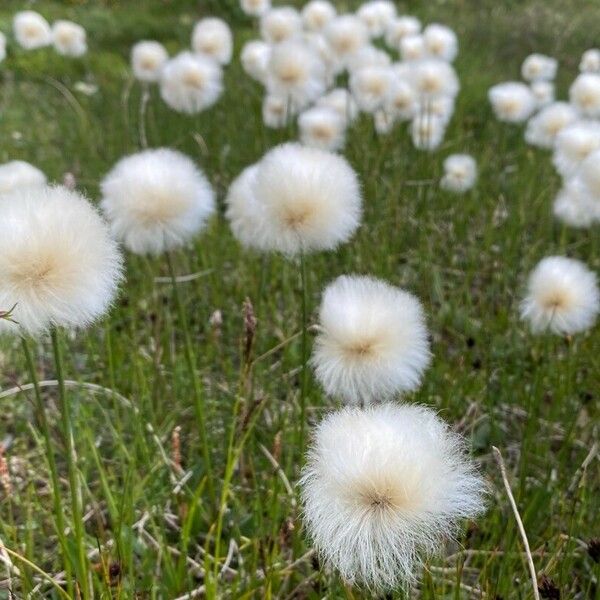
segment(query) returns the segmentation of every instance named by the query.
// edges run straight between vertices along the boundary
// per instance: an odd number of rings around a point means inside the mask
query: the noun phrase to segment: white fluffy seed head
[[[369,0],[360,6],[356,14],[366,26],[371,38],[376,38],[382,36],[386,29],[387,24],[396,17],[396,10],[394,4],[385,0]]]
[[[325,36],[329,43],[336,61],[337,66],[337,70],[343,70],[347,65],[349,61],[354,54],[368,43],[368,30],[362,21],[354,15],[347,14],[332,19],[325,28]]]
[[[600,74],[592,73],[582,73],[574,81],[569,90],[569,97],[572,104],[578,109],[582,116],[590,118],[600,118]]]
[[[233,49],[233,38],[232,33],[228,25],[224,20],[213,17],[209,17],[201,20],[196,23],[193,30],[191,44],[194,52],[205,55],[211,58],[221,65],[226,65],[231,61]]]
[[[579,68],[580,72],[585,73],[593,73],[600,74],[600,49],[596,48],[591,48],[593,49],[586,50],[583,54],[580,61]]]
[[[397,120],[411,120],[416,114],[419,108],[419,104],[415,90],[409,81],[394,77],[383,106],[386,113],[392,116]]]
[[[430,362],[430,352],[424,312],[420,302],[412,295],[383,281],[364,276],[340,276],[325,289],[319,312],[320,332],[316,339],[311,363],[317,377],[327,394],[353,404],[386,400],[401,392],[415,390],[420,384],[423,373]]]
[[[553,206],[553,212],[556,218],[569,226],[579,228],[588,228],[600,221],[600,202],[591,197],[588,191],[582,183],[580,177],[573,177],[567,181],[556,197]]]
[[[72,57],[79,57],[85,54],[87,50],[86,32],[83,27],[73,22],[66,20],[57,20],[52,27],[52,40],[54,47],[59,54]]]
[[[268,68],[271,52],[271,45],[261,40],[253,40],[244,44],[241,53],[241,61],[244,71],[251,77],[257,81],[264,84],[266,83]]]
[[[330,1],[326,0],[310,0],[303,8],[301,12],[302,21],[306,30],[314,32],[322,32],[329,22],[336,17],[337,13],[336,9]]]
[[[247,15],[252,16],[260,16],[264,14],[271,9],[271,0],[240,0],[240,7]]]
[[[207,179],[190,158],[174,150],[162,148],[144,151],[122,158],[105,177],[101,183],[102,199],[101,206],[110,224],[114,236],[132,252],[142,254],[148,253],[157,254],[182,245],[191,239],[204,227],[209,216],[215,211],[214,191]]]
[[[4,197],[0,222],[0,310],[8,310],[15,306],[11,317],[18,325],[4,319],[0,320],[0,333],[6,332],[15,334],[21,331],[31,335],[38,335],[53,326],[68,327],[84,327],[101,317],[108,309],[114,298],[121,275],[121,257],[116,243],[110,236],[109,229],[95,209],[78,193],[62,187],[37,186],[17,190]]]
[[[444,138],[446,124],[444,119],[426,111],[420,112],[413,118],[410,129],[413,145],[418,149],[432,151],[438,148],[441,144]]]
[[[521,72],[523,79],[529,82],[540,81],[551,81],[555,79],[558,65],[557,59],[538,53],[534,53],[526,57],[521,67]]]
[[[564,178],[568,178],[574,175],[579,168],[584,159],[591,153],[600,148],[600,122],[591,121],[577,121],[563,128],[556,136],[553,157],[553,161],[554,165],[558,171]]]
[[[288,6],[281,6],[283,7],[274,8],[262,14],[260,24],[260,29],[263,39],[269,43],[280,43],[298,36],[302,30],[302,20],[300,15],[296,9]]]
[[[161,72],[169,57],[167,52],[163,45],[155,41],[141,41],[132,46],[131,57],[131,65],[135,78],[144,82],[157,82],[160,78]]]
[[[446,61],[451,62],[455,59],[458,53],[458,42],[457,37],[453,30],[446,26],[436,23],[432,23],[423,29],[423,38],[427,54],[431,57]]]
[[[451,64],[439,59],[427,59],[420,61],[415,61],[412,66],[411,75],[411,82],[419,98],[422,102],[443,96],[454,98],[458,93],[460,86],[458,78]]]
[[[325,68],[317,53],[310,47],[296,40],[290,40],[274,46],[271,53],[267,71],[267,88],[270,94],[288,99],[296,109],[301,109],[320,96],[325,91]]]
[[[348,240],[360,224],[362,204],[360,186],[355,172],[344,158],[334,154],[293,143],[289,143],[273,148],[260,162],[255,184],[256,196],[264,207],[265,225],[261,246],[289,255],[320,250],[329,250]]]
[[[555,100],[555,86],[553,82],[540,80],[532,82],[530,86],[531,91],[534,96],[536,104],[536,108],[540,109],[554,102]]]
[[[444,169],[444,174],[440,183],[443,189],[456,193],[463,193],[471,189],[475,184],[477,177],[477,165],[475,160],[472,156],[464,154],[455,154],[446,158],[443,165]]]
[[[576,109],[570,104],[565,102],[556,102],[545,107],[528,121],[525,133],[525,140],[530,144],[541,148],[552,149],[556,138],[560,131],[577,120],[578,116]]]
[[[444,542],[457,535],[462,519],[472,519],[483,512],[486,486],[467,455],[464,440],[451,430],[431,409],[413,405],[384,404],[361,409],[348,407],[328,415],[316,428],[300,482],[304,526],[325,565],[336,569],[347,583],[364,586],[377,593],[399,587],[406,588],[416,580],[425,560],[443,550]]]
[[[521,318],[529,322],[533,333],[539,333],[548,330],[556,334],[563,335],[572,334],[589,329],[595,323],[600,307],[600,298],[596,275],[592,272],[581,261],[559,256],[546,257],[538,264],[529,277],[526,296],[521,304]]]
[[[406,36],[411,35],[418,35],[421,31],[421,22],[416,17],[410,16],[401,16],[392,20],[387,24],[385,36],[386,44],[391,48],[399,52],[401,40]]]
[[[345,118],[333,109],[325,107],[312,107],[299,115],[298,120],[298,124],[300,135],[300,140],[304,145],[329,151],[337,151],[343,148],[345,140]]]
[[[352,95],[344,88],[336,88],[331,91],[317,100],[316,105],[320,107],[329,108],[335,110],[344,120],[348,124],[354,122],[358,116],[359,109]]]
[[[408,62],[420,60],[426,57],[427,53],[423,36],[421,34],[405,35],[400,41],[400,54],[403,61]]]
[[[388,53],[372,45],[368,44],[361,48],[348,59],[346,67],[351,74],[362,69],[372,67],[387,67],[391,65],[391,59]]]
[[[13,19],[13,31],[18,44],[25,49],[31,50],[47,46],[52,43],[52,31],[47,21],[39,13],[30,10],[26,10],[17,13]]]
[[[46,182],[46,176],[41,170],[27,162],[18,160],[14,160],[0,165],[0,195],[9,193],[24,188],[45,186]]]
[[[354,72],[353,72],[350,78],[350,88],[353,96],[359,108],[363,111],[369,113],[373,113],[382,108],[389,93],[393,82],[393,73],[390,67],[366,67]]]
[[[536,105],[535,99],[531,91],[528,86],[520,82],[505,82],[494,86],[488,91],[488,96],[496,117],[501,121],[512,123],[519,123],[528,119],[534,110]]]
[[[160,90],[161,96],[165,103],[175,111],[190,114],[194,114],[204,110],[215,104],[223,92],[222,73],[220,66],[211,58],[185,51],[167,61],[161,72],[160,81]]]

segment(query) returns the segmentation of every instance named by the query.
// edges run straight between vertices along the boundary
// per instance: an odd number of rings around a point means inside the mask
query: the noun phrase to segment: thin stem
[[[42,397],[32,354],[28,341],[25,337],[21,337],[21,343],[27,367],[33,388],[34,394],[36,416],[41,427],[51,479],[53,498],[53,510],[55,517],[55,524],[59,541],[64,558],[66,579],[68,588],[69,596],[73,595],[71,564],[65,536],[64,514],[62,504],[57,466],[51,438],[51,431]]]
[[[51,332],[51,337],[55,363],[60,409],[67,459],[68,474],[72,508],[73,529],[75,537],[77,556],[80,571],[79,575],[81,590],[83,598],[89,598],[89,593],[87,579],[87,559],[85,549],[80,487],[77,466],[77,457],[75,451],[73,428],[71,416],[71,407],[65,385],[63,362],[61,347],[57,329],[53,328]]]
[[[142,92],[140,101],[139,116],[139,125],[140,145],[142,149],[148,149],[148,144],[146,128],[146,115],[148,103],[150,99],[150,94],[149,87],[147,83],[143,83]]]
[[[300,402],[299,445],[300,452],[304,453],[305,433],[306,406],[308,391],[308,288],[308,284],[306,266],[304,251],[300,255],[302,298],[301,310],[302,312],[301,347],[301,358],[302,362],[301,377]]]
[[[186,314],[179,292],[178,285],[171,255],[168,251],[166,257],[168,267],[172,285],[173,294],[180,324],[183,333],[184,341],[184,348],[185,356],[194,396],[196,415],[200,436],[200,440],[203,458],[205,465],[208,489],[213,505],[216,505],[217,499],[212,474],[212,470],[205,419],[205,404],[203,392],[200,384],[200,380],[196,372],[196,359],[189,330],[189,326]]]

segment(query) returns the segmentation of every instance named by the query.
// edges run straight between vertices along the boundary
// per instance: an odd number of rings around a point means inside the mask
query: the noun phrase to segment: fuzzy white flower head
[[[580,112],[583,116],[591,118],[600,118],[600,74],[592,73],[582,73],[574,81],[569,90],[569,97],[571,102]]]
[[[210,107],[216,103],[223,91],[222,71],[219,65],[211,58],[185,51],[167,61],[162,70],[160,80],[160,90],[161,96],[165,103],[174,110],[189,114],[195,114]]]
[[[270,43],[279,43],[293,38],[299,35],[302,30],[302,20],[300,15],[296,9],[286,6],[274,8],[265,13],[261,17],[260,26],[261,34],[264,40]]]
[[[418,96],[422,101],[442,96],[446,96],[454,98],[458,93],[460,86],[458,78],[451,64],[438,59],[427,59],[413,63],[411,82]]]
[[[553,206],[553,212],[556,218],[567,225],[578,228],[587,228],[600,221],[600,202],[596,202],[590,195],[588,191],[582,183],[578,176],[568,180],[560,191],[555,199]]]
[[[579,67],[580,72],[585,73],[593,73],[600,74],[600,49],[595,48],[585,51],[582,56]]]
[[[571,177],[578,169],[585,158],[591,153],[600,147],[600,123],[593,121],[578,121],[561,129],[556,137],[553,158],[554,165],[559,173],[566,178]]]
[[[56,20],[52,26],[52,40],[54,47],[59,54],[72,57],[79,57],[85,54],[87,50],[86,32],[83,27],[73,22],[65,20]]]
[[[540,80],[541,81],[535,81],[531,83],[530,88],[534,96],[536,104],[536,108],[539,109],[548,105],[555,101],[555,86],[553,82]]]
[[[426,150],[431,151],[437,149],[441,144],[444,138],[446,125],[445,120],[441,118],[426,112],[419,112],[416,117],[412,120],[410,129],[412,142],[415,147],[420,150]]]
[[[13,22],[13,29],[15,37],[19,45],[25,49],[30,50],[47,46],[52,43],[52,32],[49,24],[39,13],[30,10],[26,10],[17,13],[14,17]]]
[[[274,148],[261,160],[256,178],[255,190],[264,210],[266,228],[261,246],[290,255],[306,252],[333,249],[350,238],[360,224],[362,205],[361,191],[357,176],[346,160],[337,155],[291,142]]]
[[[444,169],[444,174],[440,183],[442,188],[449,191],[457,193],[463,193],[471,189],[475,184],[477,177],[477,165],[475,160],[472,156],[464,154],[455,154],[446,158],[443,165]]]
[[[580,167],[577,173],[577,177],[580,178],[582,183],[591,196],[598,201],[600,206],[600,150],[595,150],[588,155],[582,162]]]
[[[339,398],[350,403],[365,403],[389,399],[399,392],[414,390],[419,386],[423,373],[430,361],[430,352],[423,308],[418,300],[412,295],[383,281],[364,276],[340,276],[325,289],[319,312],[320,332],[316,339],[311,361],[317,378],[328,395]]]
[[[536,105],[534,96],[528,86],[520,82],[505,82],[494,86],[488,91],[488,96],[496,117],[501,121],[512,123],[519,123],[527,120],[534,110]]]
[[[570,104],[565,102],[555,102],[542,109],[528,121],[525,133],[525,140],[530,144],[541,148],[552,149],[556,138],[560,131],[577,120],[578,116],[576,109]]]
[[[373,113],[382,108],[393,83],[393,71],[388,67],[367,67],[352,73],[350,80],[350,88],[354,98],[359,108],[364,112]]]
[[[272,94],[268,94],[263,98],[262,111],[263,123],[268,127],[276,129],[284,127],[290,123],[290,121],[298,112],[295,106],[291,103],[289,98]]]
[[[244,13],[250,16],[260,16],[264,14],[271,9],[271,0],[240,0],[240,6]]]
[[[416,17],[410,16],[402,16],[394,19],[389,22],[386,27],[385,39],[388,46],[393,49],[399,51],[401,40],[408,35],[418,35],[421,31],[421,22]]]
[[[192,35],[192,48],[194,52],[206,55],[222,65],[228,64],[231,60],[233,49],[233,37],[230,29],[226,22],[218,18],[210,17],[198,21],[194,27]]]
[[[354,15],[343,15],[335,18],[329,22],[325,29],[325,36],[329,43],[336,61],[338,70],[343,70],[346,66],[353,55],[368,43],[368,30],[362,21]]]
[[[245,247],[263,250],[260,243],[264,236],[260,233],[264,225],[265,220],[261,203],[257,200],[255,192],[255,184],[258,165],[253,165],[243,170],[241,174],[231,183],[225,201],[227,207],[226,216],[229,221],[232,231],[237,240]]]
[[[329,108],[334,110],[344,119],[347,124],[354,122],[358,116],[359,110],[355,100],[349,92],[344,88],[336,88],[317,100],[316,105],[320,107]]]
[[[27,162],[18,160],[14,160],[0,165],[0,195],[15,191],[24,188],[45,186],[46,182],[46,176],[41,170]]]
[[[523,79],[529,82],[538,81],[551,81],[555,79],[558,66],[557,60],[551,57],[538,53],[534,53],[527,57],[522,64],[521,68],[521,72]]]
[[[299,115],[298,124],[300,135],[300,140],[304,145],[330,151],[337,151],[343,148],[345,141],[345,118],[333,109],[324,107],[312,107]]]
[[[529,276],[527,294],[521,304],[521,318],[529,322],[533,332],[538,333],[548,330],[555,334],[566,335],[588,330],[595,323],[600,307],[600,294],[598,288],[596,275],[580,261],[560,256],[554,256],[543,259]]]
[[[121,258],[117,244],[111,237],[108,227],[94,208],[80,194],[62,187],[39,186],[17,190],[5,197],[0,223],[0,305],[4,311],[14,307],[12,318],[18,325],[7,320],[0,320],[0,332],[19,333],[19,327],[28,334],[37,335],[54,326],[67,327],[83,327],[90,324],[106,312],[113,300],[121,277]]]
[[[168,53],[161,43],[154,41],[140,41],[133,46],[131,53],[131,64],[135,78],[144,82],[157,82],[160,78],[161,72],[163,67],[169,59]]]
[[[204,227],[209,216],[213,213],[215,208],[214,193],[207,179],[190,158],[174,150],[162,148],[139,152],[121,159],[101,181],[102,199],[101,206],[111,226],[114,236],[123,242],[130,251],[141,254],[158,254],[182,245],[191,239]]]
[[[267,77],[267,88],[271,94],[290,99],[297,108],[302,108],[321,95],[325,89],[325,68],[317,53],[310,47],[296,40],[289,40],[273,47],[269,61]]]
[[[362,69],[370,67],[387,67],[391,65],[391,58],[386,52],[375,47],[369,44],[367,44],[361,48],[348,59],[346,67],[351,74]]]
[[[271,45],[261,40],[252,40],[244,44],[240,56],[243,69],[248,75],[257,81],[265,83],[267,78],[268,68],[271,52]]]
[[[377,592],[399,587],[406,588],[416,580],[426,558],[441,552],[445,541],[457,534],[462,520],[474,518],[484,510],[485,485],[468,456],[463,439],[455,433],[428,407],[388,403],[363,409],[349,407],[330,414],[316,427],[300,482],[304,522],[309,537],[326,565],[335,568],[347,583],[362,585]]]
[[[394,78],[385,100],[384,107],[385,112],[398,120],[411,120],[416,114],[419,107],[419,103],[414,88],[408,81],[398,78]]]
[[[426,50],[429,56],[446,61],[451,62],[455,59],[458,53],[458,42],[457,37],[453,30],[446,26],[434,23],[427,26],[423,31],[423,37]]]
[[[335,7],[327,0],[311,0],[302,8],[301,15],[305,29],[314,32],[322,32],[326,26],[337,14]]]
[[[324,80],[327,88],[334,84],[336,74],[337,64],[327,40],[324,35],[320,33],[304,32],[300,38],[304,44],[314,51],[321,61],[324,69]]]
[[[369,32],[369,35],[373,38],[379,37],[383,35],[389,22],[396,17],[396,10],[394,4],[385,0],[371,0],[361,5],[355,14],[363,21]]]
[[[407,62],[420,60],[426,57],[426,51],[424,39],[421,34],[416,34],[412,35],[407,35],[402,38],[400,42],[400,53],[402,60]]]
[[[1,31],[0,33],[0,62],[2,62],[6,57],[6,37]]]

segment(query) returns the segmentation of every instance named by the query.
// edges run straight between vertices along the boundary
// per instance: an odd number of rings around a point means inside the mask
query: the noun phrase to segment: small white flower
[[[385,31],[387,24],[396,17],[396,10],[394,4],[385,0],[369,0],[360,6],[356,14],[366,26],[371,37],[374,38],[382,36]]]
[[[538,53],[534,53],[527,57],[522,64],[521,70],[522,78],[529,82],[540,81],[551,81],[555,79],[558,65],[557,59]]]
[[[552,149],[556,138],[560,131],[577,120],[578,116],[577,112],[570,103],[563,102],[557,102],[547,106],[529,120],[525,133],[525,139],[529,144],[543,148]]]
[[[264,40],[270,43],[280,43],[298,36],[302,30],[302,22],[301,17],[297,10],[291,7],[285,6],[274,8],[262,14],[260,24],[261,34]]]
[[[39,13],[30,10],[26,10],[17,13],[14,17],[13,22],[13,29],[15,37],[19,45],[25,49],[30,50],[47,46],[52,43],[52,32],[49,24]]]
[[[415,34],[413,35],[405,35],[400,41],[400,54],[403,61],[415,61],[420,60],[426,57],[427,53],[423,36],[419,34]]]
[[[131,53],[131,63],[134,75],[139,80],[145,82],[157,82],[160,78],[162,69],[168,60],[168,54],[163,45],[155,41],[140,41],[133,46]]]
[[[372,67],[386,67],[391,65],[391,58],[387,53],[369,44],[362,47],[349,57],[346,66],[347,70],[352,74],[362,69]]]
[[[556,197],[553,206],[553,212],[556,218],[569,226],[579,228],[587,228],[600,221],[600,202],[596,202],[591,198],[589,193],[582,183],[580,178],[575,177],[567,181]]]
[[[18,189],[3,197],[2,214],[0,221],[0,306],[4,311],[14,307],[11,317],[19,325],[0,318],[0,331],[16,334],[20,331],[37,336],[52,327],[84,327],[101,317],[108,309],[114,298],[121,275],[121,257],[116,242],[111,239],[108,227],[95,209],[80,194],[62,187],[37,186]]]
[[[298,123],[301,142],[305,145],[312,147],[330,151],[337,151],[343,148],[345,140],[345,118],[333,109],[325,107],[313,107],[300,114],[298,118]]]
[[[454,154],[445,159],[444,164],[444,175],[441,180],[441,187],[446,190],[457,193],[463,193],[471,189],[475,184],[477,177],[477,164],[472,156],[464,154]]]
[[[271,52],[271,45],[261,40],[253,40],[244,44],[241,53],[241,60],[244,71],[252,78],[264,84],[266,83]]]
[[[571,103],[578,109],[583,116],[591,118],[600,118],[600,74],[592,73],[582,73],[574,81],[569,90],[569,95]]]
[[[206,55],[222,65],[228,64],[231,60],[233,49],[233,37],[230,29],[226,22],[218,18],[211,17],[200,20],[194,27],[192,35],[192,48],[194,52]]]
[[[527,294],[521,304],[521,317],[529,322],[533,332],[537,333],[547,330],[560,335],[572,334],[591,328],[595,322],[600,308],[600,297],[596,276],[581,261],[559,256],[544,258],[531,273],[528,281]]]
[[[342,15],[331,20],[325,28],[325,36],[329,43],[336,61],[337,68],[338,72],[344,69],[354,54],[368,43],[368,30],[362,21],[357,17],[353,15]]]
[[[0,194],[4,194],[25,188],[45,186],[46,182],[46,176],[41,170],[30,164],[24,161],[14,160],[0,165]]]
[[[458,533],[461,520],[475,517],[484,510],[485,484],[467,455],[464,440],[450,429],[431,409],[412,405],[384,404],[361,410],[349,407],[326,416],[316,429],[299,485],[303,504],[303,521],[308,534],[325,565],[337,569],[345,582],[366,586],[375,593],[400,587],[405,589],[416,580],[425,560],[443,549],[444,542]]]
[[[388,46],[393,49],[399,51],[401,41],[405,36],[412,35],[418,35],[421,31],[421,23],[416,17],[408,16],[400,16],[389,22],[386,27],[385,39]]]
[[[443,96],[454,98],[458,93],[460,86],[457,76],[452,65],[444,61],[437,59],[425,59],[425,60],[413,62],[411,76],[411,82],[419,99],[423,102],[435,98]]]
[[[404,120],[411,120],[416,114],[419,108],[419,103],[413,86],[407,81],[396,77],[393,80],[385,100],[384,109],[387,114],[392,115],[395,119]]]
[[[555,86],[553,82],[549,81],[539,80],[531,83],[530,88],[535,98],[536,104],[536,108],[539,109],[551,104],[555,99]]]
[[[101,181],[102,198],[101,207],[110,223],[113,234],[132,252],[140,254],[158,254],[185,244],[203,228],[215,208],[214,193],[207,179],[190,158],[176,151],[165,148],[141,151],[121,159]]]
[[[213,59],[186,51],[167,61],[162,70],[160,80],[160,90],[161,96],[165,103],[174,110],[189,114],[195,114],[210,107],[216,103],[222,92],[223,88],[221,68]]]
[[[250,16],[260,16],[267,12],[271,7],[271,0],[240,0],[240,6],[245,13]]]
[[[327,0],[310,0],[303,8],[301,14],[304,26],[308,31],[318,32],[322,32],[326,26],[337,14],[335,7]]]
[[[495,114],[499,120],[511,123],[519,123],[527,120],[535,109],[536,103],[533,94],[527,85],[519,82],[506,82],[494,86],[488,91],[488,96]]]
[[[52,38],[53,44],[57,52],[62,55],[74,57],[79,57],[85,54],[87,50],[86,32],[84,28],[73,22],[65,20],[57,20],[52,27]]]
[[[458,53],[458,42],[457,37],[453,30],[446,26],[434,23],[427,26],[423,31],[423,37],[426,50],[429,56],[443,60],[451,63],[456,57]]]
[[[600,123],[593,121],[578,121],[563,128],[556,137],[553,158],[553,162],[556,168],[561,175],[566,178],[571,177],[578,169],[585,158],[591,153],[600,147]]]
[[[414,390],[419,386],[423,373],[430,361],[429,343],[423,308],[418,300],[409,293],[380,280],[363,276],[343,276],[338,278],[325,289],[319,312],[320,332],[315,341],[314,351],[311,360],[317,378],[327,393],[350,403],[366,403],[389,399],[399,392]]]
[[[585,73],[593,73],[600,74],[600,49],[595,48],[585,51],[582,56],[579,67],[580,72]]]
[[[364,112],[373,113],[382,108],[391,88],[393,81],[393,71],[388,67],[367,67],[353,72],[350,78],[350,88],[353,96],[359,108]]]

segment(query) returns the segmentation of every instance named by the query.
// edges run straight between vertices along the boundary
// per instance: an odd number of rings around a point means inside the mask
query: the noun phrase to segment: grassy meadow
[[[242,14],[234,0],[1,1],[0,30],[9,34],[12,15],[27,6],[49,19],[70,18],[86,27],[90,51],[81,59],[65,59],[49,49],[26,53],[13,43],[0,67],[0,161],[26,159],[59,183],[67,176],[94,201],[99,200],[99,181],[119,158],[140,149],[140,88],[129,69],[129,49],[139,39],[161,40],[172,54],[188,46],[194,20],[210,14],[226,18],[235,33],[236,57],[225,70],[225,92],[215,107],[192,118],[172,112],[152,89],[145,125],[150,147],[171,146],[194,158],[217,190],[219,213],[193,246],[172,254],[171,260],[126,255],[126,280],[109,317],[87,331],[60,336],[68,391],[74,405],[75,442],[81,474],[88,570],[97,598],[369,598],[371,593],[345,586],[335,574],[322,571],[304,536],[295,486],[304,456],[298,440],[333,406],[310,373],[306,424],[300,418],[302,292],[299,264],[276,255],[263,256],[241,249],[224,218],[223,198],[232,179],[274,145],[296,137],[295,127],[270,131],[261,122],[262,88],[243,73],[237,55],[243,42],[257,36],[256,24]],[[593,0],[437,0],[398,4],[408,13],[453,27],[459,36],[460,52],[455,65],[462,85],[456,109],[441,149],[431,153],[414,150],[405,123],[379,137],[365,115],[350,129],[344,154],[359,173],[364,193],[364,221],[354,238],[335,252],[310,255],[307,260],[309,321],[314,322],[323,286],[342,273],[372,274],[415,293],[426,307],[434,357],[421,388],[407,400],[432,406],[465,437],[490,486],[487,512],[427,567],[410,598],[435,599],[483,598],[505,600],[533,597],[525,554],[491,446],[498,446],[527,532],[543,598],[600,599],[600,482],[597,451],[600,409],[600,328],[572,338],[532,336],[517,314],[528,272],[545,256],[559,254],[580,258],[596,273],[600,268],[598,229],[567,229],[553,218],[550,205],[561,183],[546,152],[525,145],[522,127],[498,123],[485,96],[492,84],[519,77],[520,62],[534,50],[559,58],[558,97],[565,98],[583,50],[598,44],[600,10]],[[25,360],[18,341],[0,339],[0,543],[0,598],[65,598],[65,564],[56,535],[48,467]],[[462,197],[439,190],[443,158],[457,151],[474,155],[481,170],[476,188]],[[45,338],[36,345],[34,358],[56,448],[62,448],[51,343]],[[209,490],[184,337],[190,336],[205,406],[203,415],[216,490]],[[64,450],[56,455],[67,513],[69,495]],[[176,298],[169,283],[170,265],[180,279]]]

